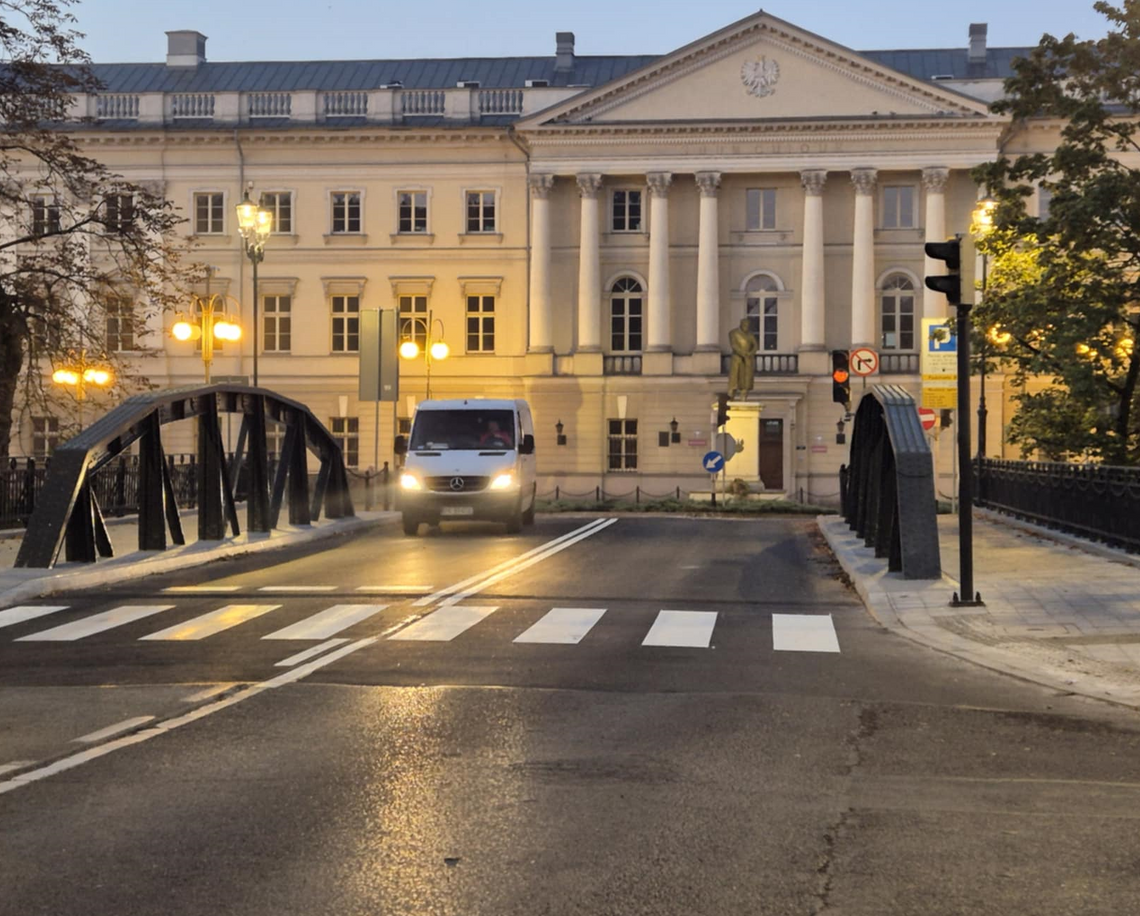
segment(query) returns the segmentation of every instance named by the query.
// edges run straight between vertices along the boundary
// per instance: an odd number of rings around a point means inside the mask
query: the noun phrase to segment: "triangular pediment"
[[[517,126],[523,129],[554,125],[665,122],[708,122],[809,119],[852,119],[950,117],[977,118],[989,115],[986,103],[900,73],[762,11],[668,55],[639,70],[530,117]]]

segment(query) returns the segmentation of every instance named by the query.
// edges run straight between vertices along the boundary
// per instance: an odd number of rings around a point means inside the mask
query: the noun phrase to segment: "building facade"
[[[157,187],[184,210],[195,259],[215,267],[210,290],[233,296],[246,336],[215,355],[215,376],[250,377],[254,347],[251,275],[233,209],[246,192],[275,215],[259,276],[257,345],[260,384],[307,403],[344,442],[348,462],[361,468],[394,461],[393,441],[429,387],[425,359],[404,362],[395,405],[358,401],[358,314],[365,309],[397,309],[404,335],[446,339],[452,356],[429,367],[433,397],[526,397],[533,407],[542,491],[664,494],[709,486],[699,458],[713,445],[710,407],[727,388],[728,332],[744,323],[758,339],[754,390],[731,405],[728,431],[745,444],[727,470],[755,487],[813,501],[834,501],[846,447],[836,442],[844,408],[832,400],[829,351],[867,345],[880,353],[880,378],[917,390],[921,319],[951,314],[944,298],[923,288],[923,243],[966,228],[978,192],[969,170],[997,155],[1012,126],[988,111],[1019,49],[987,49],[984,26],[971,26],[969,46],[943,51],[854,52],[761,12],[660,57],[576,56],[572,34],[559,33],[555,56],[535,58],[288,63],[208,63],[204,35],[170,32],[165,64],[96,64],[105,92],[74,99],[84,147],[130,180]],[[195,346],[169,338],[171,314],[123,340],[158,385],[188,384],[203,377]],[[997,377],[990,405],[990,452],[1000,455],[1005,404]],[[35,428],[49,419],[23,417],[17,450],[43,449]],[[948,472],[951,452],[947,436],[936,460]]]

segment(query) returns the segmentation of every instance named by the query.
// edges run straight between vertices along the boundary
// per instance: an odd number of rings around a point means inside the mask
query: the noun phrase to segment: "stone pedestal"
[[[728,407],[729,415],[725,430],[729,435],[743,444],[743,449],[726,463],[726,477],[729,482],[737,478],[753,484],[759,480],[759,448],[761,404],[756,401],[730,401]]]

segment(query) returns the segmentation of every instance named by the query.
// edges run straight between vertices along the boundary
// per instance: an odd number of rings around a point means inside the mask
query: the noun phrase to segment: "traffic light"
[[[929,242],[923,247],[928,258],[946,263],[948,274],[925,276],[925,285],[932,290],[945,294],[950,304],[957,305],[964,303],[969,306],[973,304],[975,285],[975,266],[976,252],[972,237],[967,234],[959,234],[943,242]]]
[[[849,352],[845,350],[833,350],[831,354],[832,360],[833,402],[839,403],[846,406],[850,404],[850,385]]]
[[[726,424],[728,417],[728,404],[729,398],[727,394],[718,394],[716,404],[714,405],[716,412],[716,420],[715,425],[718,429]]]

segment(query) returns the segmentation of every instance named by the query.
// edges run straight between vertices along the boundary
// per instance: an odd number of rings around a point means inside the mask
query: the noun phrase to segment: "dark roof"
[[[1012,62],[1015,58],[1027,56],[1032,48],[987,48],[985,63],[973,64],[969,63],[967,48],[957,49],[893,50],[861,51],[863,56],[883,65],[902,72],[918,79],[929,80],[933,77],[951,77],[956,80],[975,79],[1006,79],[1013,75]]]

